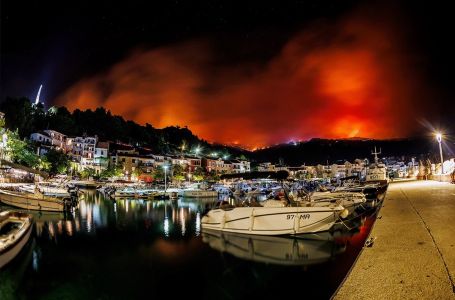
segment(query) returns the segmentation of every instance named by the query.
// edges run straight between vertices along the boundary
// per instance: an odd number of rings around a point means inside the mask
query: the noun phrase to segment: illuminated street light
[[[442,138],[442,133],[438,132],[436,132],[435,135],[439,145],[440,156],[441,164],[441,175],[444,174],[443,164],[443,160],[442,145],[441,146]]]
[[[170,167],[167,165],[163,165],[164,173],[165,186],[164,187],[164,193],[166,193],[166,188],[167,178],[166,180],[167,174],[167,169]]]
[[[199,146],[195,149],[195,154],[198,155],[199,155],[199,154],[201,150]]]

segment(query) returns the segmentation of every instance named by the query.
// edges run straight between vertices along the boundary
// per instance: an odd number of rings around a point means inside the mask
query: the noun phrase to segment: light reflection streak
[[[197,212],[196,217],[196,222],[195,235],[198,236],[200,235],[201,227],[201,225],[200,212]]]

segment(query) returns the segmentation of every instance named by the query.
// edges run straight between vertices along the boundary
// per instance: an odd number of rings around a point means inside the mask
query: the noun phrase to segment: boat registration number
[[[303,214],[299,216],[299,219],[305,219],[303,220],[310,219],[310,214]],[[288,214],[290,215],[286,215],[286,219],[289,220],[291,220],[295,218],[295,215],[293,214]]]

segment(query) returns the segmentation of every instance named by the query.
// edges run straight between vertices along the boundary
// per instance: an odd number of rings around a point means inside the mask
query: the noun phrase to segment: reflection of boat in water
[[[307,265],[323,263],[331,259],[336,255],[345,251],[345,246],[336,244],[333,242],[325,240],[308,240],[297,238],[269,236],[257,236],[208,230],[203,230],[202,235],[203,241],[209,244],[212,248],[222,252],[227,252],[239,258],[260,262],[284,265]]]
[[[17,256],[29,239],[32,229],[32,218],[30,215],[16,212],[5,211],[0,213],[0,268],[7,264]]]

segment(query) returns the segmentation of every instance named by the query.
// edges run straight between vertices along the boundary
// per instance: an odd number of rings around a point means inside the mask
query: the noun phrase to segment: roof
[[[109,142],[98,142],[96,146],[96,148],[110,149],[109,148]]]

